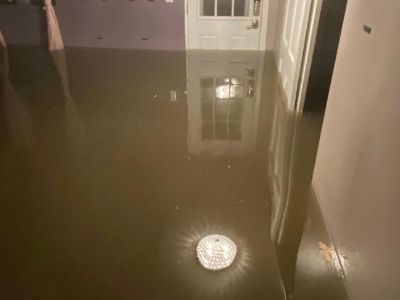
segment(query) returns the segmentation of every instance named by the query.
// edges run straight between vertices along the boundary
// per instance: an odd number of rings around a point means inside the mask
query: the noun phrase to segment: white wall
[[[342,261],[346,274],[346,282],[351,299],[399,299],[394,294],[399,292],[397,285],[400,267],[398,256],[400,219],[400,51],[400,0],[349,0],[347,9],[322,132],[313,181],[313,185],[331,236],[343,257]],[[367,34],[362,28],[366,24],[372,28],[371,34]]]

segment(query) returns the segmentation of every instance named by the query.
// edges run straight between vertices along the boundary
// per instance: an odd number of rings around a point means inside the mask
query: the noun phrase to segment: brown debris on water
[[[333,259],[333,249],[326,244],[322,242],[319,242],[319,246],[320,252],[323,256],[327,263],[332,263]]]

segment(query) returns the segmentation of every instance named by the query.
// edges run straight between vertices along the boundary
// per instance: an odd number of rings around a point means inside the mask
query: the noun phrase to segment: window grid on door
[[[245,17],[249,16],[250,6],[250,0],[200,0],[200,16],[203,17]]]
[[[228,78],[204,77],[200,79],[201,97],[201,119],[202,129],[201,136],[203,141],[212,140],[238,141],[242,139],[241,128],[241,121],[243,110],[244,89],[243,80],[234,77]]]

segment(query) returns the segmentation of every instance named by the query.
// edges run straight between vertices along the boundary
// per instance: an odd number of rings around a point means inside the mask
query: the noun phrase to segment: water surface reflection
[[[190,153],[227,155],[242,154],[255,150],[260,112],[261,88],[264,70],[264,53],[250,52],[208,52],[194,51],[187,54],[188,105],[189,127],[188,137],[189,149]]]
[[[28,133],[30,152],[18,151],[11,139],[2,139],[1,164],[1,198],[9,200],[2,203],[0,229],[3,239],[1,246],[1,295],[3,299],[250,299],[285,299],[284,291],[293,295],[297,255],[306,218],[306,200],[298,201],[294,195],[305,195],[309,180],[297,180],[313,165],[297,149],[301,149],[312,157],[311,144],[302,148],[307,136],[318,136],[318,125],[310,125],[314,130],[300,130],[299,120],[285,111],[282,106],[271,53],[225,52],[175,52],[81,49],[68,49],[53,56],[41,50],[28,48],[12,48],[10,52],[10,77],[3,76],[3,83],[9,79],[23,99],[24,107],[19,113],[29,124]],[[195,257],[195,246],[202,236],[219,232],[230,237],[238,244],[238,256],[231,268],[218,273],[211,273],[201,268]],[[3,131],[12,136],[17,135],[7,126]],[[3,101],[13,101],[11,96],[3,93]]]

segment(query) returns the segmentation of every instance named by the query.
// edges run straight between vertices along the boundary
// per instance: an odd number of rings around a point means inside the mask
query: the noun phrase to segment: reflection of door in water
[[[271,183],[272,195],[271,224],[271,237],[276,246],[280,244],[282,238],[285,222],[290,194],[292,179],[293,157],[293,153],[295,138],[295,115],[288,112],[283,102],[277,102],[275,105],[273,124],[269,156],[269,175]]]
[[[244,89],[245,86],[244,79],[225,77],[227,78],[219,78],[205,77],[200,79],[201,97],[201,119],[202,124],[201,133],[203,141],[208,140],[241,141],[241,132],[240,128],[241,124],[241,119],[243,111],[243,105],[245,100]]]
[[[190,153],[231,154],[239,154],[251,151],[255,147],[258,125],[258,119],[260,96],[260,88],[262,78],[263,54],[259,53],[211,52],[206,53],[196,52],[189,52],[187,57],[188,65],[188,88],[189,130],[188,141]]]
[[[186,0],[187,10],[187,18],[186,22],[187,46],[188,49],[221,49],[232,50],[236,49],[247,50],[264,50],[266,45],[266,41],[268,6],[269,0]]]

